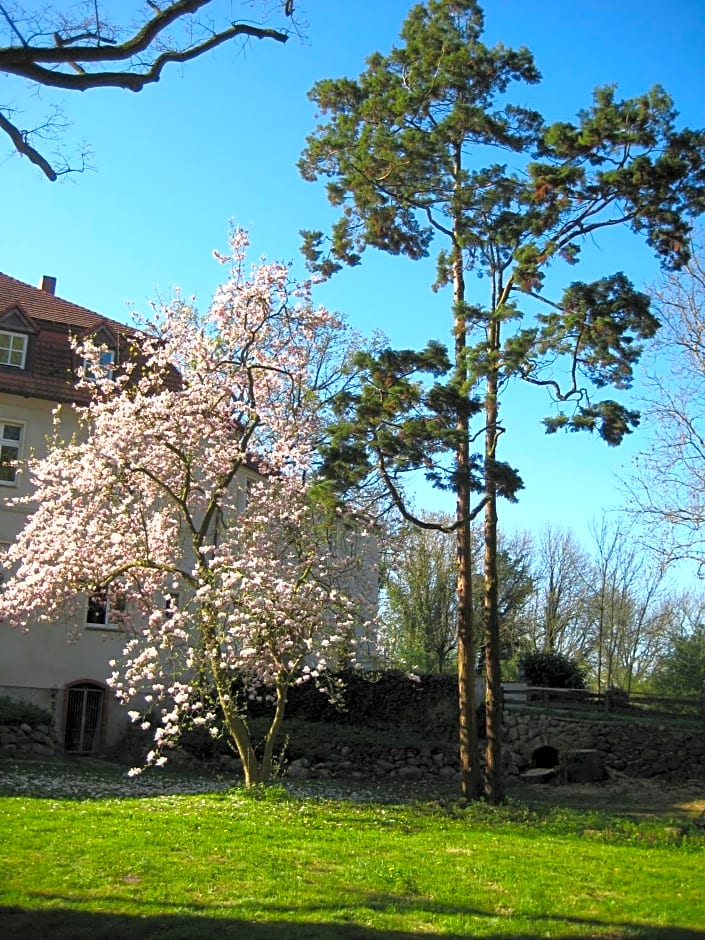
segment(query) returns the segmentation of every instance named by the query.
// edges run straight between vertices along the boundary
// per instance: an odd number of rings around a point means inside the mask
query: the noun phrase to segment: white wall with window
[[[0,393],[0,541],[6,540],[13,541],[17,530],[14,518],[18,511],[7,507],[7,501],[28,492],[27,475],[17,471],[16,462],[22,463],[31,456],[41,457],[45,454],[47,438],[52,434],[54,402],[33,398],[25,398],[7,393]],[[77,431],[77,423],[69,407],[62,411],[62,434],[69,438]],[[9,523],[10,527],[9,539],[3,534]]]
[[[85,623],[39,624],[26,633],[0,624],[0,694],[31,701],[53,712],[58,736],[63,742],[68,729],[68,744],[80,753],[90,744],[90,750],[116,744],[130,723],[125,711],[109,691],[102,692],[100,720],[95,719],[97,694],[110,672],[108,661],[121,655],[125,637],[119,628],[98,626],[90,631]],[[0,551],[14,541],[24,526],[27,513],[8,502],[27,491],[28,482],[25,474],[16,474],[13,465],[19,445],[19,459],[23,460],[32,454],[40,456],[45,453],[47,437],[52,433],[53,402],[0,393]],[[63,418],[66,437],[78,429],[71,408],[66,408]],[[78,629],[84,631],[78,641],[72,640]]]
[[[118,582],[103,588],[98,588],[86,598],[85,623],[87,629],[120,630],[126,613],[126,606],[125,595]]]
[[[0,485],[9,486],[15,486],[17,478],[18,466],[23,456],[23,442],[25,434],[25,426],[23,422],[10,421],[0,417]]]

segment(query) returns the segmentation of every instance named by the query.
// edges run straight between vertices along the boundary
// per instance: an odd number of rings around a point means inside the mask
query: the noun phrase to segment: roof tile
[[[70,340],[72,336],[93,332],[104,325],[119,339],[123,336],[133,336],[135,331],[126,325],[102,316],[81,306],[60,298],[49,292],[27,284],[0,272],[0,317],[17,306],[31,320],[37,331],[36,335],[31,337],[26,369],[0,365],[0,391],[59,402],[83,402],[88,400],[88,392],[76,388],[76,358],[71,349]]]

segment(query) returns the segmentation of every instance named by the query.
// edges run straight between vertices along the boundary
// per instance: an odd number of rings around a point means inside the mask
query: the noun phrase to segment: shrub
[[[334,704],[311,680],[289,690],[283,733],[286,737],[297,722],[302,727],[307,723],[335,726],[335,734],[369,733],[372,741],[391,731],[400,747],[402,740],[432,740],[437,743],[455,743],[457,736],[458,709],[457,680],[454,676],[434,674],[412,678],[407,674],[393,670],[375,673],[347,671],[329,677],[335,685],[340,701]],[[199,759],[211,759],[230,753],[231,749],[224,738],[212,738],[207,728],[183,728],[180,743],[186,751]],[[264,696],[259,700],[248,699],[241,684],[233,683],[233,695],[238,696],[253,730],[253,739],[257,739],[260,725],[270,717],[273,705],[270,697]],[[479,734],[484,734],[484,705],[478,702],[477,714]],[[293,736],[289,753],[299,753],[300,741],[294,741]],[[328,741],[332,731],[330,727],[321,729],[320,734]],[[218,705],[214,703],[214,712],[219,713]]]
[[[24,723],[34,727],[41,724],[51,725],[52,721],[51,714],[46,710],[32,703],[21,700],[17,700],[4,696],[0,696],[0,724],[20,724]]]
[[[522,660],[522,665],[527,685],[552,688],[579,689],[586,689],[586,679],[584,667],[571,658],[559,653],[534,652],[525,655]]]

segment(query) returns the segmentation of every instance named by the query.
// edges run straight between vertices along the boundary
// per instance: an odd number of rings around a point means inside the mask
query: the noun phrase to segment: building
[[[118,363],[130,350],[131,328],[55,296],[56,279],[45,276],[37,289],[0,272],[0,545],[6,546],[13,541],[24,526],[26,514],[8,503],[13,497],[27,495],[27,483],[12,463],[31,454],[42,457],[53,426],[53,415],[56,405],[82,403],[87,393],[76,386],[80,362],[71,347],[71,337],[92,338],[97,345],[106,346],[105,364]],[[75,625],[37,625],[28,634],[0,624],[0,695],[32,701],[52,712],[57,734],[67,752],[93,753],[118,742],[130,720],[104,683],[110,672],[108,663],[123,647],[119,630],[110,625],[107,607],[88,603],[80,641],[70,641]],[[70,408],[63,411],[64,431],[72,419]]]

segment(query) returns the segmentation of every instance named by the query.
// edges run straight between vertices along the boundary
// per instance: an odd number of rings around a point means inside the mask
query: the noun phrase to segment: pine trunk
[[[471,539],[470,535],[471,495],[469,468],[469,420],[466,414],[458,414],[457,424],[459,443],[455,455],[458,480],[457,488],[456,517],[460,524],[457,530],[457,630],[459,721],[459,750],[462,794],[465,799],[476,800],[482,795],[476,710],[475,673],[475,632],[473,626]],[[464,387],[467,381],[466,347],[467,339],[467,326],[462,252],[456,242],[453,274],[454,294],[455,368],[459,386]],[[456,156],[459,171],[461,155],[459,151]]]
[[[494,468],[499,430],[498,419],[498,378],[496,366],[492,361],[499,349],[499,320],[495,317],[490,324],[488,332],[488,341],[491,363],[486,382],[485,416],[486,420],[485,443],[485,490],[484,543],[483,614],[486,685],[485,697],[487,740],[485,780],[485,795],[489,802],[496,804],[503,800],[502,758],[502,699],[498,602],[497,551],[497,489]]]

